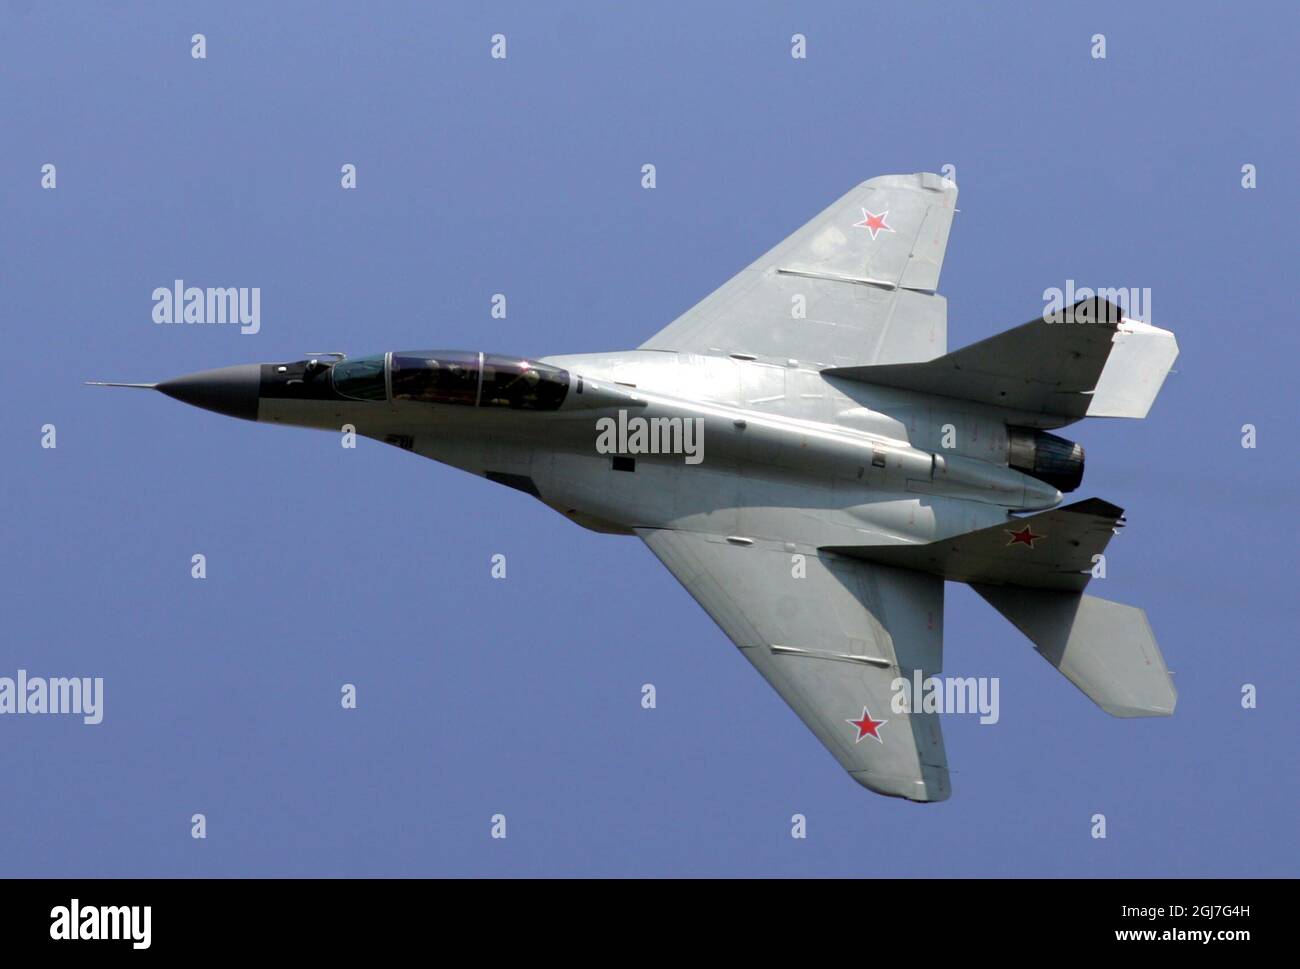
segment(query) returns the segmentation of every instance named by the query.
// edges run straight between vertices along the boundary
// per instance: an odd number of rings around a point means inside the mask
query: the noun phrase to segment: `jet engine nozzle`
[[[1063,492],[1069,492],[1078,488],[1083,478],[1085,458],[1084,450],[1080,445],[1055,435],[1035,429],[1008,427],[1009,450],[1008,461],[1010,467],[1051,485]]]

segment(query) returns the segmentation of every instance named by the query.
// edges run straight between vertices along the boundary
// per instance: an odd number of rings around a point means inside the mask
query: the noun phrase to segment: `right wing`
[[[636,532],[857,782],[875,792],[920,801],[945,800],[950,792],[947,765],[938,717],[935,713],[896,711],[892,706],[894,680],[938,674],[942,659],[943,579],[823,553],[804,555],[805,577],[795,578],[791,553],[776,544],[735,545],[720,536],[666,529],[640,529]]]
[[[739,353],[785,364],[790,358],[819,367],[899,363],[933,359],[946,351],[946,302],[936,292],[957,196],[956,184],[935,174],[884,175],[862,183],[644,343],[641,348],[721,355]]]

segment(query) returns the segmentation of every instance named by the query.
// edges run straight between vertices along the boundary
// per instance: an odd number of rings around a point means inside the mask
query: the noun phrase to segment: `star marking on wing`
[[[894,232],[895,230],[887,224],[888,210],[879,214],[873,213],[862,207],[863,220],[852,226],[868,229],[871,233],[873,242],[881,231]]]
[[[1022,545],[1026,546],[1032,550],[1035,546],[1035,542],[1044,538],[1044,535],[1033,533],[1030,527],[1027,525],[1018,531],[1013,531],[1008,529],[1004,530],[1011,536],[1011,540],[1007,544],[1008,547],[1016,545]]]
[[[855,743],[859,742],[869,736],[883,744],[883,740],[878,733],[880,727],[889,721],[872,719],[867,707],[863,706],[861,719],[849,719],[845,721],[856,727],[858,732]]]

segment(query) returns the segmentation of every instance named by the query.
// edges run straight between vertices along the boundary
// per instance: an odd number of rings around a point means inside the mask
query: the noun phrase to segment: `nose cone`
[[[229,416],[254,421],[258,419],[260,396],[261,364],[246,364],[198,372],[159,383],[157,389],[168,396],[185,403]]]

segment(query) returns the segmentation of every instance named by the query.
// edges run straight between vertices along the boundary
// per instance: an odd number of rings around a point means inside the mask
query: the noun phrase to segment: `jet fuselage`
[[[182,400],[263,422],[358,433],[531,493],[579,524],[601,531],[629,533],[636,527],[672,527],[808,549],[824,545],[923,543],[1004,522],[1009,512],[1047,509],[1061,502],[1061,493],[1050,484],[1008,466],[1016,427],[1029,426],[1034,417],[968,402],[831,378],[795,363],[785,366],[744,359],[651,351],[554,356],[518,366],[558,372],[567,384],[545,408],[488,405],[472,393],[451,403],[400,393],[414,362],[427,358],[436,370],[439,350],[374,356],[374,399],[353,400],[336,391],[334,368],[349,365],[318,361],[260,365],[255,416],[246,404],[224,409],[194,395],[192,388],[237,368],[180,378]]]

